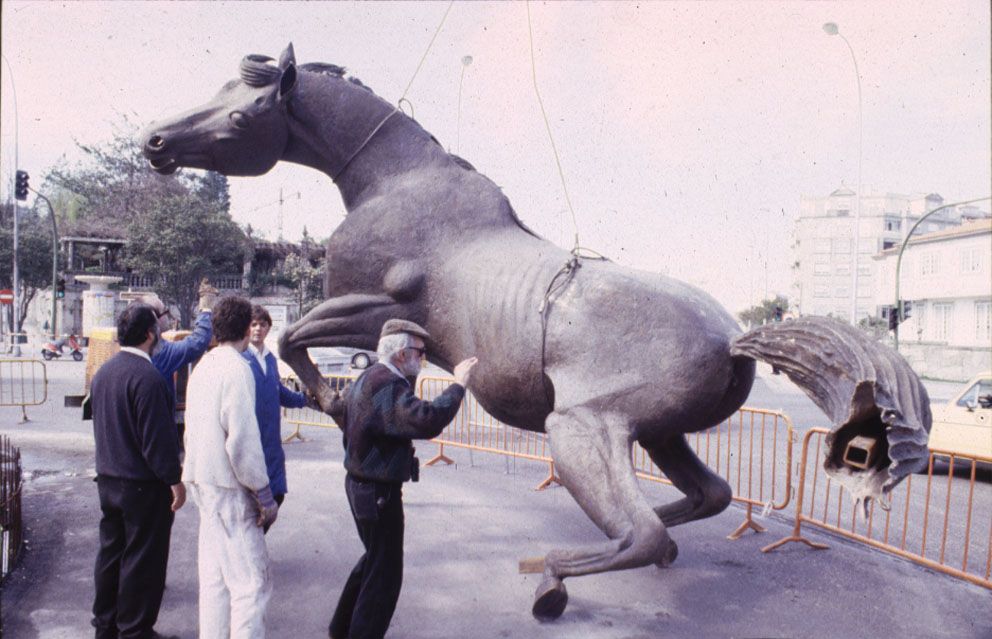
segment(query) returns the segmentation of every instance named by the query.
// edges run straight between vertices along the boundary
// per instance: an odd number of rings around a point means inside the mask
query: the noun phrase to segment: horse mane
[[[313,63],[308,63],[298,66],[300,70],[347,80],[352,83],[371,92],[373,91],[363,83],[356,77],[352,76],[348,76],[346,68],[334,64],[315,62]]]
[[[345,67],[329,63],[313,62],[297,66],[299,70],[340,79],[344,79],[376,95],[374,91],[363,83],[356,77],[348,75]],[[509,214],[511,218],[522,230],[535,237],[541,237],[524,224],[504,194],[502,198],[506,208],[505,212]],[[465,170],[481,175],[491,182],[493,181],[482,174],[469,162],[456,154],[445,151],[453,163]],[[414,122],[426,133],[435,144],[444,151],[443,147],[433,135],[425,130],[415,119],[409,118]],[[498,189],[500,188],[494,183],[493,184]]]

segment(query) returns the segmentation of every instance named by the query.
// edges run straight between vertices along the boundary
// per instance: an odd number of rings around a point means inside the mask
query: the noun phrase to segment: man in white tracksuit
[[[218,301],[213,314],[213,332],[219,346],[206,354],[190,375],[186,398],[185,462],[182,477],[200,513],[198,552],[199,594],[199,636],[203,639],[263,638],[265,634],[265,610],[272,591],[268,571],[268,557],[262,527],[275,521],[278,507],[272,497],[254,406],[255,393],[253,374],[241,353],[247,347],[252,306],[245,298],[229,297]]]

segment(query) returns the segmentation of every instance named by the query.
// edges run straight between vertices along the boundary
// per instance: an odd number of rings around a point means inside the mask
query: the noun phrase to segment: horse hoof
[[[678,555],[678,547],[675,541],[670,539],[669,541],[669,545],[663,558],[658,561],[655,565],[660,568],[667,568],[675,561]]]
[[[545,576],[538,588],[535,595],[535,599],[532,609],[533,616],[540,620],[554,620],[561,616],[567,604],[568,598],[566,589],[561,579],[550,576]]]

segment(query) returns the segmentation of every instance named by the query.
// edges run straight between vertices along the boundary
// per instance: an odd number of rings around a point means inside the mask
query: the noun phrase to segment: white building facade
[[[854,191],[841,187],[826,197],[802,196],[793,234],[794,274],[789,308],[799,314],[829,316],[850,322],[852,305],[853,267],[858,269],[856,316],[859,320],[882,317],[883,306],[878,304],[879,284],[873,257],[890,248],[898,248],[908,232],[920,218],[944,204],[940,195],[866,194],[861,201],[858,247],[854,246],[857,197]],[[925,234],[960,225],[963,220],[986,217],[984,213],[969,206],[944,209],[930,217],[917,229],[916,234]]]
[[[910,317],[899,326],[899,350],[918,373],[931,378],[964,381],[981,372],[992,369],[992,219],[965,221],[959,226],[921,235],[914,234],[904,252],[899,274],[900,298],[911,303]],[[877,287],[874,304],[887,312],[895,302],[896,269],[899,246],[880,252],[874,259]]]

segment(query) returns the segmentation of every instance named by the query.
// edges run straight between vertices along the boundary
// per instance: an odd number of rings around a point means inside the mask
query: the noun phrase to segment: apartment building
[[[861,201],[858,247],[854,246],[857,193],[843,186],[825,197],[801,196],[799,215],[795,222],[793,236],[794,274],[789,306],[800,314],[829,315],[849,322],[852,306],[853,267],[858,270],[856,315],[858,319],[881,316],[881,309],[876,299],[878,286],[873,257],[880,252],[900,245],[907,233],[920,218],[945,204],[943,198],[937,194],[904,195],[889,193],[864,195]],[[957,226],[964,220],[984,218],[986,214],[972,207],[952,207],[934,214],[917,229],[916,234],[926,234]]]
[[[992,369],[992,219],[967,219],[961,225],[912,237],[904,252],[899,272],[899,297],[911,303],[910,317],[899,328],[900,351],[918,373],[928,377],[963,381],[982,371]],[[898,246],[883,251],[873,258],[877,285],[874,303],[886,316],[895,300],[896,268],[899,250]]]

